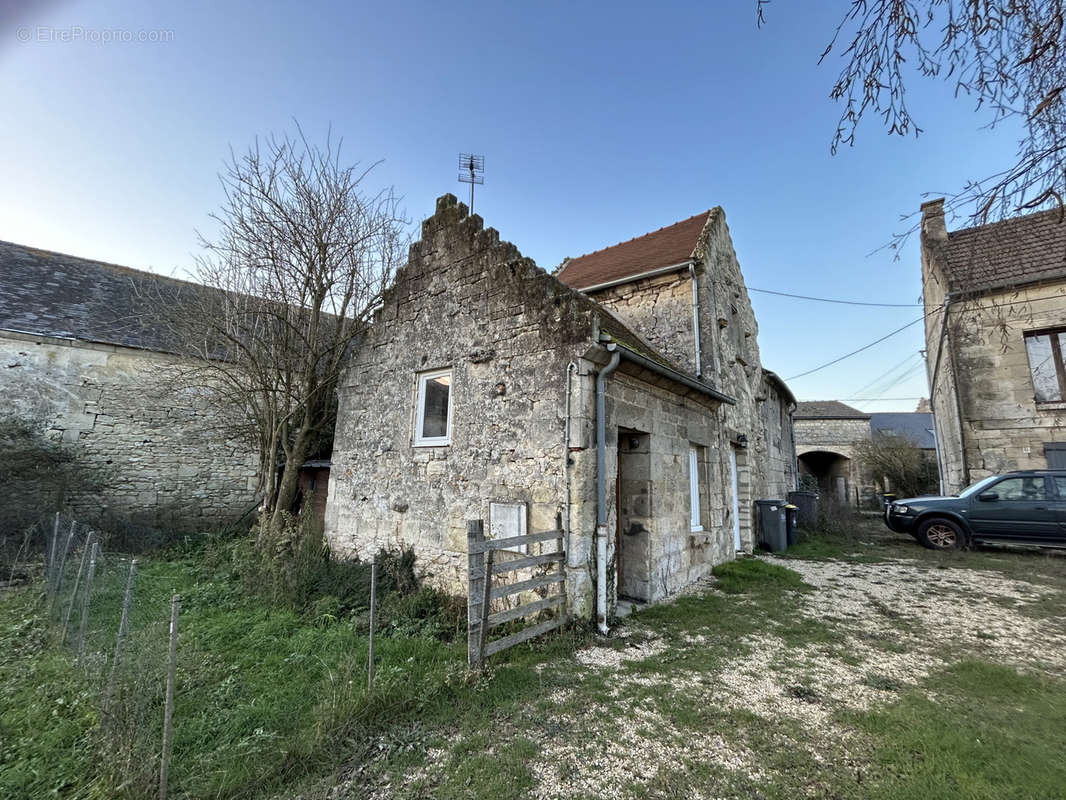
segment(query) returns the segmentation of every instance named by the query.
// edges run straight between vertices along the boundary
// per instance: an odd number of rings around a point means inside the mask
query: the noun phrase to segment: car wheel
[[[965,547],[967,543],[967,538],[965,532],[957,523],[945,518],[932,518],[921,522],[918,531],[918,540],[925,547],[936,550],[950,550]]]

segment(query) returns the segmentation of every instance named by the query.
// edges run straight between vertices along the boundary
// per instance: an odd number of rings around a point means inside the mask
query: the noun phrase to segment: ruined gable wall
[[[528,531],[552,529],[564,503],[563,458],[567,363],[585,351],[592,336],[592,304],[552,278],[487,228],[451,195],[439,199],[436,213],[423,224],[421,241],[412,246],[408,264],[400,271],[363,343],[353,355],[340,392],[326,522],[330,545],[342,552],[369,557],[378,547],[414,547],[420,569],[450,591],[466,593],[466,519],[483,518],[488,528],[490,501],[519,502],[529,505]],[[418,374],[428,369],[452,368],[452,444],[438,447],[413,447]]]
[[[47,435],[73,445],[80,458],[97,472],[105,485],[99,495],[69,498],[75,515],[94,521],[103,513],[132,518],[145,523],[175,525],[190,530],[204,530],[237,517],[253,503],[256,484],[256,453],[247,445],[220,434],[192,389],[179,399],[163,390],[158,371],[175,362],[172,357],[150,351],[0,332],[0,395],[6,400],[5,412],[40,424]]]
[[[965,454],[969,481],[1013,469],[1035,469],[1048,468],[1043,449],[1045,443],[1066,441],[1066,403],[1036,403],[1031,373],[1024,338],[1024,331],[1066,326],[1066,284],[1060,283],[989,294],[955,305],[950,316],[950,335],[957,361],[960,396],[967,445]],[[949,490],[958,490],[963,480],[956,478]]]

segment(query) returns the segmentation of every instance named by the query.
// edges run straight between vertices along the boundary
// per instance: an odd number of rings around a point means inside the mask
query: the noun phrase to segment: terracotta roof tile
[[[870,419],[870,415],[862,412],[839,401],[805,401],[798,403],[794,415],[794,419]]]
[[[950,291],[979,292],[1053,280],[1066,279],[1066,222],[1060,223],[1058,209],[1005,220],[987,225],[950,232],[945,250]]]
[[[575,289],[584,289],[601,284],[620,280],[659,268],[685,262],[693,256],[701,234],[711,212],[705,211],[687,219],[636,238],[566,261],[555,276]]]

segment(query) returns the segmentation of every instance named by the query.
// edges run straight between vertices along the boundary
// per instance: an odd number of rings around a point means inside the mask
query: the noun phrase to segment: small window
[[[692,531],[703,531],[701,513],[700,484],[700,465],[699,448],[695,446],[690,446],[688,451],[689,471],[690,507],[690,522]]]
[[[1000,501],[1042,501],[1046,499],[1044,477],[1016,477],[1006,479],[990,487],[989,490],[996,492]]]
[[[451,402],[451,393],[452,373],[450,369],[423,373],[418,376],[417,414],[414,446],[438,446],[450,444]]]
[[[1066,402],[1066,367],[1064,363],[1063,352],[1066,348],[1066,329],[1025,333],[1025,341],[1034,389],[1035,402]]]

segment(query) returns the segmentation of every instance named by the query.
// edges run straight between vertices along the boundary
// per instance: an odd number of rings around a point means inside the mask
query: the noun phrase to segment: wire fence
[[[0,574],[0,581],[12,586],[38,579],[44,583],[43,607],[58,646],[66,651],[85,683],[99,699],[99,732],[107,757],[103,766],[106,780],[126,797],[157,797],[166,800],[175,730],[185,722],[194,726],[198,721],[175,718],[175,700],[211,690],[191,683],[192,669],[182,670],[181,599],[165,576],[142,574],[137,556],[109,549],[107,535],[68,516],[57,513],[38,521],[18,537],[7,536],[0,544],[6,574]],[[368,690],[373,686],[376,564],[370,565]]]

